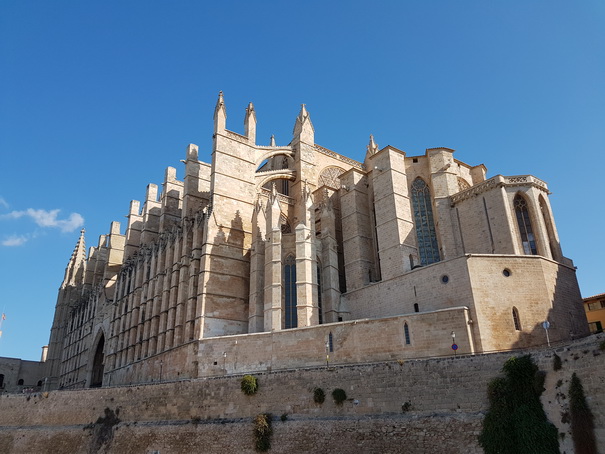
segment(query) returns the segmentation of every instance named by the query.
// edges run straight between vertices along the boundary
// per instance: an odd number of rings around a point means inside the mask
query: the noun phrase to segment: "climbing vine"
[[[518,358],[513,357],[506,361],[502,370],[505,376],[494,379],[488,386],[489,408],[484,420],[482,431],[479,437],[479,442],[486,454],[515,454],[523,452],[529,454],[559,454],[558,432],[555,426],[548,421],[540,401],[540,396],[544,390],[544,373],[540,372],[529,354]]]
[[[574,371],[571,379],[569,391],[571,422],[571,429],[575,452],[577,454],[596,454],[597,452],[594,428],[594,417],[587,404],[582,384]]]

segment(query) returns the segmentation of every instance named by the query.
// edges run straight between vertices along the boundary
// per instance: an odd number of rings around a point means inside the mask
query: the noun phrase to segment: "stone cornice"
[[[359,162],[347,157],[328,149],[314,143],[314,149],[319,152],[325,155],[332,157],[350,165],[353,167],[363,170],[366,170],[363,164]]]
[[[548,189],[545,182],[531,175],[507,176],[498,175],[483,182],[450,196],[450,200],[453,205],[460,202],[488,191],[497,187],[506,187],[531,186],[548,193]]]

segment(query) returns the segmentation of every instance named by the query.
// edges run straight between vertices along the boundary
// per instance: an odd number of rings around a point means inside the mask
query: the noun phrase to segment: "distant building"
[[[543,322],[550,321],[550,338],[554,343],[589,334],[573,264],[562,253],[545,182],[531,175],[486,177],[486,166],[467,164],[454,158],[454,149],[429,147],[423,155],[411,156],[391,145],[380,149],[371,136],[363,163],[315,144],[311,118],[304,105],[295,121],[292,140],[286,145],[259,145],[256,138],[256,112],[251,102],[246,110],[243,135],[226,130],[226,111],[222,92],[215,107],[212,163],[199,162],[197,145],[187,147],[183,180],[177,180],[175,168],[168,167],[159,199],[157,185],[149,184],[144,204],[132,200],[124,233],[117,221],[86,254],[83,231],[69,262],[59,293],[50,338],[46,373],[53,388],[90,387],[321,365],[327,357],[341,363],[451,354],[453,345],[461,355],[544,344]],[[91,184],[117,184],[96,175],[92,173]]]
[[[605,293],[603,293],[583,299],[586,315],[591,333],[597,333],[602,332],[605,325]]]
[[[20,392],[29,392],[43,390],[46,383],[46,367],[44,353],[41,361],[30,361],[14,358],[0,357],[0,392],[7,392],[11,393]]]

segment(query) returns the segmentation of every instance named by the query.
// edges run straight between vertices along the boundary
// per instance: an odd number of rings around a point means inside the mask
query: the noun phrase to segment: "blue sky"
[[[605,292],[603,227],[604,223],[602,170],[605,163],[605,1],[386,1],[382,2],[156,1],[55,1],[3,0],[0,4],[0,308],[6,315],[0,345],[0,355],[37,360],[48,339],[58,287],[82,226],[86,227],[86,246],[96,245],[113,220],[124,221],[130,199],[142,200],[147,183],[161,184],[166,166],[175,166],[180,179],[186,144],[198,143],[202,161],[210,162],[213,108],[219,89],[225,92],[229,129],[242,133],[244,110],[250,100],[257,110],[259,143],[267,143],[274,133],[278,144],[288,144],[300,103],[306,103],[316,130],[316,143],[361,161],[371,132],[381,147],[389,144],[416,156],[431,147],[445,146],[456,149],[455,158],[473,165],[485,163],[489,176],[533,174],[547,182],[564,254],[574,260],[583,296]]]

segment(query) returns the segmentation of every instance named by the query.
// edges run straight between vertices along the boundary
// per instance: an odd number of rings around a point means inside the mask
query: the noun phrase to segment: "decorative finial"
[[[378,145],[374,142],[374,137],[371,133],[369,143],[367,147],[367,153],[370,155],[372,155],[376,153],[378,149]]]
[[[276,146],[275,137],[274,135],[271,135],[270,142],[270,146],[274,147]]]

